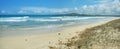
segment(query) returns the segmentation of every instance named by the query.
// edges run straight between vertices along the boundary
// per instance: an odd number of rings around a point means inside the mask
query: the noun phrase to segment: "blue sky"
[[[86,4],[90,5],[88,4],[94,4],[94,2],[89,0],[0,0],[0,6],[3,8],[0,8],[1,9],[10,9],[7,7],[17,8],[24,7],[28,6],[26,7],[30,6],[37,7],[42,7],[55,8],[59,8],[70,7],[81,6]]]
[[[0,14],[48,14],[63,13],[67,13],[74,12],[78,13],[91,14],[119,14],[120,12],[119,13],[120,5],[120,0],[0,0]],[[95,8],[98,7],[100,8]],[[95,11],[96,10],[98,11]]]

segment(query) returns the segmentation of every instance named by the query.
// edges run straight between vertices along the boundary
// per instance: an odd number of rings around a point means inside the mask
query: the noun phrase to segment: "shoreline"
[[[84,23],[80,23],[80,24],[72,24],[72,25],[71,24],[63,24],[63,25],[60,25],[55,27],[47,26],[45,28],[42,28],[41,26],[37,26],[37,27],[25,27],[25,28],[15,28],[13,27],[15,29],[11,29],[9,28],[9,29],[6,29],[6,30],[4,29],[3,30],[0,30],[1,31],[1,34],[0,37],[11,37],[12,36],[14,37],[14,36],[26,36],[26,35],[36,35],[36,34],[48,34],[48,33],[56,33],[56,32],[59,32],[65,29],[68,29],[73,27],[84,26],[84,25],[88,25],[88,24],[94,24],[94,23],[101,22],[101,20],[97,20],[95,22],[94,21],[90,23],[88,23],[88,22],[84,24]],[[108,18],[106,17],[105,19],[102,19],[102,21],[109,21],[113,19],[117,19],[117,17],[110,17],[110,18]],[[10,32],[8,33],[8,32]],[[88,20],[87,20],[88,21]],[[10,29],[10,30],[9,30]]]
[[[90,28],[96,26],[104,24],[110,21],[104,21],[105,22],[101,21],[101,22],[92,24],[85,25],[79,26],[69,27],[65,28],[59,32],[47,33],[43,34],[31,35],[22,36],[8,37],[0,37],[0,49],[42,49],[40,48],[45,49],[49,49],[48,46],[55,46],[56,43],[58,43],[58,40],[67,41],[65,39],[71,38],[72,37],[76,35],[78,31],[79,32],[85,30],[86,28]],[[114,19],[110,20],[111,21],[116,19]]]

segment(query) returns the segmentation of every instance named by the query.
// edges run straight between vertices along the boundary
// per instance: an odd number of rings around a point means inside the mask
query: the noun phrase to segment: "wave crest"
[[[63,16],[59,17],[44,17],[46,18],[38,17],[34,17],[25,16],[21,17],[10,17],[0,18],[0,22],[19,22],[32,21],[38,21],[42,22],[47,21],[65,21],[78,20],[88,19],[95,18],[105,18],[103,17],[77,17],[79,16],[71,17],[67,16],[61,17]]]
[[[27,21],[29,17],[30,16],[25,16],[23,17],[10,17],[4,18],[0,18],[0,22],[16,22]]]

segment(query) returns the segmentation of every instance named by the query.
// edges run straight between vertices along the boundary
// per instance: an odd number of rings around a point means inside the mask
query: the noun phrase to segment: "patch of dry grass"
[[[69,39],[68,40],[67,42],[61,42],[63,41],[59,42],[59,43],[58,47],[54,47],[54,49],[120,49],[120,19],[116,19],[118,20],[114,20],[102,25],[91,28],[89,28],[81,32],[78,32],[80,33],[76,36]],[[52,49],[51,47],[50,49]]]

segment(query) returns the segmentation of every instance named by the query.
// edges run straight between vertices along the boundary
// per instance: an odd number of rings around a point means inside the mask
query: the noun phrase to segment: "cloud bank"
[[[108,15],[115,14],[120,14],[120,1],[118,0],[110,1],[112,0],[103,0],[98,2],[101,2],[99,4],[91,5],[85,5],[81,7],[80,7],[79,11],[82,11],[81,12],[81,13],[94,14],[101,14],[106,15],[104,14]],[[81,9],[82,10],[80,10],[80,9]]]
[[[94,1],[94,0],[92,1],[97,2],[97,4],[89,5],[84,5],[79,7],[67,8],[53,8],[39,7],[24,7],[20,8],[17,12],[16,10],[16,14],[56,14],[69,13],[73,13],[86,14],[95,14],[108,15],[120,15],[120,1],[118,0],[98,0]],[[1,11],[1,13],[5,13],[5,11]]]
[[[62,8],[58,9],[54,8],[50,8],[38,7],[22,7],[24,8],[20,8],[22,9],[17,12],[20,14],[29,13],[29,14],[33,13],[38,14],[45,14],[50,13],[48,14],[56,13],[60,13],[69,12],[69,9],[67,8]]]

